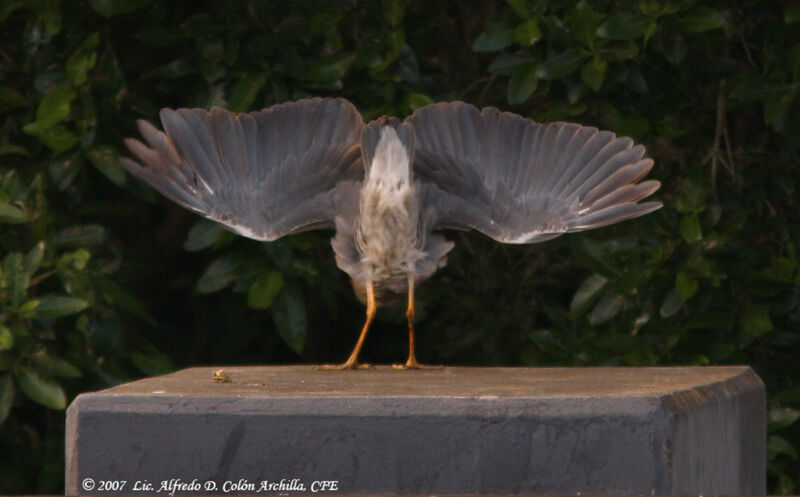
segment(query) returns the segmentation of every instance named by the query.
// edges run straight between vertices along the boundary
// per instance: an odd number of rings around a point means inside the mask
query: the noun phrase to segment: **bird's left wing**
[[[634,146],[630,138],[618,138],[613,133],[570,123],[540,124],[518,115],[487,108],[482,111],[462,102],[429,105],[418,110],[405,121],[413,125],[416,136],[414,174],[423,184],[423,208],[435,211],[435,228],[475,229],[503,243],[533,243],[551,239],[564,233],[586,230],[641,216],[661,207],[660,202],[638,202],[660,188],[660,182],[653,180],[638,182],[653,166],[652,160],[643,158],[644,146]]]
[[[138,121],[139,130],[146,143],[130,138],[125,140],[127,147],[141,163],[122,157],[119,162],[132,174],[180,205],[220,223],[237,233],[254,239],[271,241],[289,233],[320,227],[332,226],[341,201],[353,188],[339,188],[358,181],[363,177],[359,141],[364,122],[355,107],[345,100],[316,98],[276,105],[258,112],[237,114],[215,107],[209,112],[198,109],[162,110],[160,114],[165,133],[145,121]]]

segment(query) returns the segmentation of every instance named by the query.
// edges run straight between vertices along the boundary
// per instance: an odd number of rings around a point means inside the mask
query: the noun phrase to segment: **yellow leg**
[[[413,275],[408,275],[408,299],[406,315],[408,324],[409,336],[409,355],[407,361],[404,365],[397,364],[393,365],[393,369],[441,369],[443,366],[429,366],[418,363],[415,354],[414,311],[414,282]]]
[[[343,364],[337,365],[321,365],[316,369],[325,370],[365,369],[371,368],[368,364],[359,364],[357,359],[362,347],[369,329],[370,325],[373,320],[376,313],[377,307],[374,294],[374,289],[372,283],[368,281],[366,287],[367,300],[366,319],[359,337],[355,346],[350,356]]]

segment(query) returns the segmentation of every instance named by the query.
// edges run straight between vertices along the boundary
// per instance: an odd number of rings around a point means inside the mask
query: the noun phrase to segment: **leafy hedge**
[[[450,234],[458,243],[447,267],[419,291],[420,359],[449,364],[504,365],[604,365],[751,364],[766,382],[769,394],[769,491],[788,494],[798,489],[800,434],[800,303],[798,173],[797,89],[800,78],[800,2],[646,0],[642,2],[510,0],[504,3],[338,0],[319,2],[206,2],[135,0],[1,0],[0,5],[0,483],[0,493],[59,492],[63,484],[63,407],[79,392],[195,364],[331,362],[345,359],[364,314],[332,258],[327,233],[307,233],[266,245],[241,239],[168,203],[125,174],[116,163],[123,137],[134,135],[136,118],[155,121],[158,108],[220,105],[241,112],[311,95],[342,96],[354,102],[368,119],[384,114],[404,115],[429,102],[457,99],[512,110],[540,121],[571,120],[626,134],[647,145],[665,209],[639,220],[534,246],[503,246],[475,234]],[[406,347],[402,311],[382,311],[363,353],[372,362],[401,361]]]

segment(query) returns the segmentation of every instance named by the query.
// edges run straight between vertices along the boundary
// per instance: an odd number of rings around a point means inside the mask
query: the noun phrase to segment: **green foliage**
[[[503,3],[460,2],[456,8],[406,0],[325,2],[315,5],[249,0],[232,9],[227,3],[148,0],[93,0],[76,4],[38,0],[0,1],[0,289],[0,493],[60,492],[63,416],[54,416],[79,392],[195,364],[331,362],[344,360],[359,330],[364,313],[330,254],[329,233],[312,231],[267,244],[245,240],[173,206],[124,173],[117,163],[124,137],[136,135],[135,119],[156,121],[159,108],[224,106],[243,112],[306,96],[342,96],[354,102],[369,120],[385,113],[401,116],[435,101],[459,99],[511,110],[540,121],[571,120],[631,136],[648,147],[665,209],[639,220],[530,247],[498,245],[477,234],[447,233],[458,242],[446,268],[418,291],[419,354],[424,362],[493,365],[590,365],[751,364],[766,382],[769,393],[769,481],[771,493],[796,492],[800,470],[800,364],[800,273],[798,269],[798,153],[797,90],[800,79],[800,3],[651,0],[636,2],[509,0]],[[398,362],[406,351],[403,311],[382,309],[363,351],[365,361]]]

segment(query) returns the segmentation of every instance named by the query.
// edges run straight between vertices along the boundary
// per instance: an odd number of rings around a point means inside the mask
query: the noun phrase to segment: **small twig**
[[[748,45],[743,35],[742,30],[739,30],[739,33],[742,45],[744,49],[747,59],[753,67],[753,68],[757,69],[757,65],[752,57],[748,47]]]
[[[484,77],[476,80],[469,84],[458,96],[459,100],[464,100],[464,96],[469,92],[475,87],[479,85],[488,79],[490,78],[488,77]]]
[[[480,94],[479,97],[478,102],[483,102],[484,100],[485,95],[495,80],[496,76],[492,74],[492,76],[488,78],[487,82]]]
[[[476,253],[475,249],[474,248],[470,242],[468,237],[464,232],[460,232],[462,233],[459,233],[461,242],[465,247],[470,254],[475,255]]]
[[[44,280],[55,274],[56,274],[57,270],[52,270],[45,272],[32,279],[30,285],[28,286],[32,287]]]
[[[710,172],[711,176],[712,195],[716,200],[717,196],[717,187],[716,183],[717,171],[717,163],[722,164],[731,176],[735,179],[735,173],[732,164],[732,156],[728,136],[726,120],[726,100],[724,90],[725,81],[724,79],[720,81],[718,92],[714,141],[711,149],[702,162],[711,162]],[[724,137],[727,159],[723,157],[721,150],[721,142]]]

